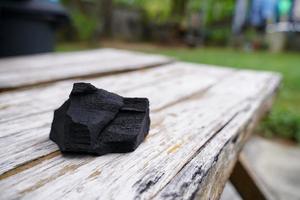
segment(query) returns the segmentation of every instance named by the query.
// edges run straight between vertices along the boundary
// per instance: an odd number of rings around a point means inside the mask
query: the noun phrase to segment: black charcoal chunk
[[[118,95],[95,87],[88,83],[75,83],[68,100],[59,108],[54,113],[54,117],[50,133],[50,139],[56,143],[62,152],[71,152],[88,153],[102,155],[109,153],[123,153],[135,150],[144,139],[148,133],[150,125],[149,108],[149,102],[147,98],[124,98]]]

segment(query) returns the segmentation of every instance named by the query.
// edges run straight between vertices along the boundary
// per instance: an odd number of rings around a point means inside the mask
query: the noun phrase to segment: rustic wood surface
[[[72,87],[73,81],[65,81],[46,87],[27,90],[20,92],[11,92],[0,96],[0,104],[2,108],[0,111],[0,126],[3,127],[0,136],[0,145],[3,144],[3,151],[0,152],[0,174],[21,164],[45,155],[57,149],[56,145],[51,141],[47,140],[53,115],[53,110],[61,105],[67,97]],[[222,77],[227,74],[232,73],[232,70],[226,69],[219,70],[203,68],[198,69],[189,64],[173,64],[164,67],[121,75],[106,77],[107,78],[83,80],[95,85],[126,96],[147,96],[151,102],[151,110],[154,111],[161,109],[171,103],[187,97],[211,86]],[[181,87],[174,90],[169,89],[175,85],[180,85]],[[193,74],[202,75],[206,76],[200,79]],[[155,82],[157,87],[152,87]],[[161,92],[156,92],[158,88]],[[191,83],[194,87],[190,87]],[[11,144],[7,145],[8,141]]]
[[[76,80],[68,80],[33,88],[9,92],[5,92],[0,95],[0,199],[152,199],[217,199],[222,191],[223,187],[231,172],[240,150],[257,121],[270,107],[273,97],[280,82],[280,76],[274,73],[239,70],[177,62],[158,67],[102,77]],[[145,141],[134,152],[125,154],[111,154],[99,157],[79,155],[62,155],[55,144],[48,139],[53,112],[67,97],[74,81],[90,82],[97,86],[126,96],[149,97],[151,105],[151,130]]]
[[[98,50],[83,51],[68,53],[49,53],[40,55],[26,56],[22,56],[15,58],[10,58],[0,59],[0,91],[10,90],[11,89],[35,85],[41,83],[46,83],[73,78],[95,76],[105,75],[111,73],[131,71],[141,68],[146,68],[172,62],[172,59],[163,56],[146,54],[113,49],[102,49]]]

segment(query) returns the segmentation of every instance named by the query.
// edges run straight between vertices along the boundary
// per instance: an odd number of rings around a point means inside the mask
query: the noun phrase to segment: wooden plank
[[[152,55],[122,50],[110,49],[102,49],[98,50],[94,50],[81,52],[54,54],[47,54],[36,56],[26,56],[14,58],[0,59],[0,91],[35,85],[41,83],[45,83],[54,82],[58,80],[64,80],[74,78],[104,75],[123,72],[152,67],[172,62],[170,58],[158,55]]]
[[[252,171],[244,157],[242,153],[239,156],[230,176],[230,180],[232,184],[233,184],[237,191],[244,200],[250,200],[254,199],[259,200],[270,200],[275,199],[271,194],[262,183],[261,185],[257,177],[253,171]]]
[[[234,121],[237,129],[243,127],[244,123],[236,117],[256,104],[262,104],[259,99],[268,97],[265,91],[267,87],[273,88],[277,87],[279,80],[276,75],[268,73],[256,73],[248,71],[241,71],[232,74],[211,87],[199,96],[194,94],[184,100],[170,105],[151,114],[152,122],[151,130],[147,138],[136,151],[126,154],[113,154],[100,157],[82,156],[66,156],[58,155],[42,161],[25,170],[4,178],[0,182],[2,190],[1,197],[7,199],[19,198],[30,199],[40,198],[93,199],[99,198],[108,199],[147,199],[155,197],[198,153],[206,149],[206,144],[225,130],[231,136],[233,130],[227,125]],[[225,161],[221,166],[230,168]],[[210,161],[216,158],[208,155]],[[181,87],[177,85],[176,89]],[[169,89],[175,88],[170,86]],[[200,76],[199,79],[205,76]]]
[[[265,89],[263,89],[261,94],[257,99],[253,99],[253,103],[248,107],[240,112],[219,131],[206,145],[202,147],[192,160],[185,166],[181,170],[157,195],[154,199],[219,199],[219,198],[235,164],[238,156],[244,144],[261,117],[270,109],[280,81],[280,77],[274,77],[269,83],[265,85]]]
[[[91,59],[96,60],[100,58],[95,57],[100,54],[106,57],[101,57],[101,59],[105,59],[107,56],[109,60],[113,57],[110,56],[116,56],[118,52],[111,49],[100,49],[84,51],[67,52],[59,53],[46,53],[31,55],[11,57],[5,58],[1,58],[1,65],[0,72],[8,72],[13,70],[17,72],[19,70],[24,70],[24,63],[26,63],[26,69],[44,68],[51,67],[54,65],[63,64],[61,65],[82,62],[85,60],[89,60]]]
[[[141,88],[145,86],[151,86],[155,84],[164,84],[165,81],[181,76],[188,75],[190,76],[197,72],[202,77],[203,81],[212,77],[213,79],[218,78],[226,73],[234,71],[231,69],[210,68],[201,65],[177,63],[178,64],[171,64],[164,67],[152,69],[133,72],[127,74],[110,76],[106,78],[86,79],[81,79],[56,83],[47,87],[42,87],[20,91],[5,93],[0,94],[0,124],[14,119],[55,109],[59,105],[63,103],[70,91],[74,82],[81,81],[90,82],[102,88],[115,92],[123,93],[129,90],[140,87]],[[128,78],[129,75],[132,78]]]
[[[50,131],[50,124],[52,120],[53,113],[53,109],[57,108],[67,97],[72,85],[71,81],[66,81],[61,83],[57,83],[51,86],[0,95],[0,104],[4,108],[0,110],[0,116],[3,117],[0,123],[1,130],[0,135],[0,145],[4,147],[0,153],[0,174],[12,169],[17,166],[53,152],[57,150],[56,144],[48,140],[48,135]],[[192,64],[187,64],[179,63],[164,66],[166,67],[133,72],[127,74],[97,79],[85,80],[99,86],[126,96],[146,96],[150,99],[152,111],[157,111],[173,103],[205,90],[213,85],[222,78],[234,72],[233,70],[227,69],[219,69],[203,67],[199,68]],[[177,85],[180,86],[176,90],[170,89]],[[198,76],[204,76],[200,80]],[[9,101],[12,97],[13,101]]]

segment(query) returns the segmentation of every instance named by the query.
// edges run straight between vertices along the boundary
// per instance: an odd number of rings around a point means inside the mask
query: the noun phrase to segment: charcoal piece
[[[50,139],[56,143],[62,152],[71,152],[88,153],[102,155],[109,153],[119,153],[134,151],[144,139],[148,133],[150,124],[149,109],[149,102],[147,98],[124,98],[116,94],[106,91],[102,89],[98,89],[89,83],[75,83],[68,100],[60,107],[55,111],[50,133]]]
[[[139,144],[143,141],[147,134],[149,130],[150,123],[149,112],[149,101],[145,98],[124,98],[124,106],[120,110],[116,117],[103,131],[99,138],[100,144],[97,148],[97,152],[100,154],[104,154],[110,152],[127,152],[135,150]]]

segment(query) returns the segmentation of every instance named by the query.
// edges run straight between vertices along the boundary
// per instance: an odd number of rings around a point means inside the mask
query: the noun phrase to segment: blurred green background
[[[233,0],[104,0],[100,1],[86,0],[62,0],[63,5],[68,9],[72,19],[72,25],[58,34],[59,42],[55,51],[71,51],[102,47],[113,47],[166,55],[184,61],[217,65],[238,68],[274,71],[281,73],[283,77],[283,81],[279,95],[270,113],[257,128],[257,132],[267,137],[272,137],[288,139],[300,143],[300,53],[299,32],[289,30],[282,32],[271,32],[267,30],[269,24],[276,26],[280,22],[289,23],[284,16],[279,19],[282,21],[267,21],[264,28],[252,26],[246,23],[241,32],[235,35],[232,31],[232,25],[237,1]]]

